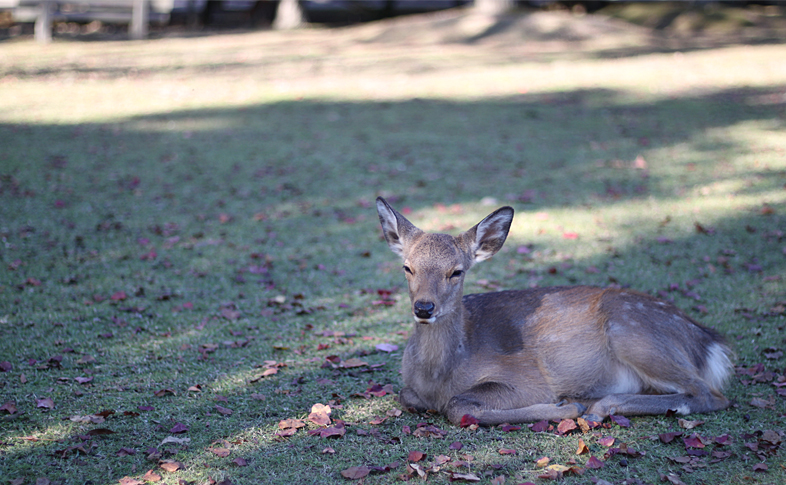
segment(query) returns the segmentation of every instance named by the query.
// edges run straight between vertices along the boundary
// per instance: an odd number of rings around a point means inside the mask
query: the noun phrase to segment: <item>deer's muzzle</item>
[[[431,302],[426,301],[426,302],[418,300],[414,302],[413,307],[413,311],[417,319],[423,323],[429,323],[425,320],[430,320],[433,316],[435,308],[435,304]]]

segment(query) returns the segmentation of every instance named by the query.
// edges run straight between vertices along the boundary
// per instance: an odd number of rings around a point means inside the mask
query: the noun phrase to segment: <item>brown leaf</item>
[[[598,444],[603,445],[601,446],[612,447],[615,441],[615,438],[610,436],[606,436],[598,439]]]
[[[115,432],[111,430],[104,428],[97,428],[89,431],[86,434],[90,436],[97,436],[104,435],[115,434]]]
[[[705,423],[705,421],[699,420],[692,421],[679,418],[678,421],[679,426],[687,430],[692,429]]]
[[[437,455],[435,458],[435,465],[440,466],[451,461],[452,459],[451,457],[444,455]]]
[[[450,477],[450,481],[459,481],[478,482],[482,479],[476,475],[471,473],[463,473],[453,472]]]
[[[410,462],[418,462],[422,460],[426,455],[422,452],[420,451],[414,450],[409,452],[407,460]]]
[[[781,443],[781,439],[780,435],[776,432],[771,430],[765,430],[762,434],[760,440],[765,441],[773,445],[777,445]]]
[[[226,448],[220,447],[217,447],[213,448],[208,448],[208,452],[209,451],[215,454],[220,457],[225,457],[229,456],[230,452],[230,450]]]
[[[547,432],[550,426],[548,421],[547,420],[544,420],[537,422],[527,426],[534,432]]]
[[[368,363],[357,358],[351,358],[344,361],[338,366],[341,368],[354,368],[359,367],[366,366],[369,364]]]
[[[180,462],[172,460],[164,460],[158,464],[164,470],[171,473],[176,471],[185,469],[185,466]]]
[[[346,430],[343,425],[338,426],[330,427],[319,430],[320,437],[324,438],[335,437],[339,437],[344,436]]]
[[[0,410],[12,415],[18,412],[14,401],[8,401],[0,407]]]
[[[176,395],[176,392],[172,389],[168,388],[166,389],[162,389],[158,391],[157,391],[153,394],[157,397],[162,397],[168,394]]]
[[[670,443],[676,438],[682,436],[683,432],[668,432],[670,433],[666,433],[660,434],[658,436],[660,440],[660,441],[666,444]]]
[[[670,482],[673,485],[686,485],[676,474],[670,473],[669,474],[660,476],[662,481],[668,480],[666,481]]]
[[[535,463],[537,468],[545,468],[550,462],[550,458],[548,457],[542,457],[538,459],[537,459]]]
[[[126,476],[119,480],[119,485],[144,485],[145,481],[137,479]]]
[[[241,312],[239,311],[228,308],[224,308],[221,312],[221,315],[228,320],[233,321],[237,320],[241,317]]]
[[[559,480],[562,478],[563,474],[557,470],[553,469],[547,469],[542,473],[538,475],[538,478],[550,480]]]
[[[331,409],[329,406],[321,404],[322,403],[317,403],[312,406],[311,411],[307,419],[313,423],[319,426],[328,426],[331,421],[330,419]]]
[[[559,434],[565,434],[577,428],[576,422],[572,419],[563,419],[559,424],[557,429]]]
[[[513,455],[517,453],[518,452],[514,449],[502,448],[498,450],[499,454],[504,455]]]
[[[231,462],[238,466],[244,467],[248,465],[247,461],[244,459],[240,457],[236,458]]]
[[[296,419],[287,419],[279,422],[279,428],[283,430],[284,429],[296,429],[301,428],[307,426],[302,420]]]
[[[589,449],[582,438],[580,438],[578,444],[578,448],[576,452],[577,455],[588,453]]]
[[[341,470],[341,475],[346,478],[351,479],[361,479],[365,477],[369,474],[370,470],[367,466],[358,466],[356,467],[351,467],[342,471]]]
[[[51,398],[42,398],[40,399],[36,399],[36,407],[39,408],[52,409],[56,406]]]
[[[759,463],[755,465],[752,468],[754,472],[765,472],[769,469],[768,468],[767,464],[763,463]]]
[[[599,469],[604,467],[605,465],[602,461],[597,458],[593,456],[591,456],[588,461],[586,465],[586,468],[591,469]]]
[[[154,470],[150,470],[143,475],[143,480],[150,482],[157,482],[162,480],[162,476],[158,474],[153,471]]]
[[[89,355],[86,354],[76,361],[77,364],[82,365],[90,363],[95,363],[96,359],[93,357]]]
[[[216,405],[215,407],[217,411],[221,414],[226,415],[228,416],[233,414],[233,410],[223,407],[219,405]]]
[[[757,397],[755,397],[751,400],[749,404],[755,407],[762,409],[774,409],[774,401],[771,395],[771,399],[767,400],[762,399]]]

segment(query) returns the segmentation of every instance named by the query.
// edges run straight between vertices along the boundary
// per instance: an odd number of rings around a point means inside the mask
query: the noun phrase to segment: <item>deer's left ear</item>
[[[422,231],[415,226],[401,214],[396,211],[382,198],[378,197],[376,201],[377,209],[384,236],[391,250],[398,255],[403,258],[407,247]]]
[[[464,237],[469,239],[475,263],[488,259],[498,252],[502,247],[508,234],[513,218],[514,212],[511,207],[506,206],[499,209],[488,216],[479,223],[464,234]]]

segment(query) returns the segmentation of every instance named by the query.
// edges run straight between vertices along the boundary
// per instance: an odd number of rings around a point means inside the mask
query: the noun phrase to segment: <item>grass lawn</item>
[[[547,483],[562,474],[565,483],[785,484],[784,461],[786,270],[786,46],[766,38],[664,35],[612,18],[543,11],[498,22],[461,13],[447,12],[340,29],[313,28],[297,32],[226,32],[200,36],[165,35],[144,42],[57,40],[44,48],[24,38],[0,44],[0,484],[302,484],[478,481],[489,484]],[[465,292],[578,283],[630,287],[673,301],[695,318],[725,334],[737,351],[737,374],[727,388],[733,407],[711,415],[636,417],[584,432],[557,425],[460,429],[438,416],[401,413],[394,394],[400,389],[399,361],[412,323],[401,264],[382,240],[373,200],[381,194],[423,229],[455,233],[473,225],[498,206],[511,204],[517,212],[506,247],[470,274]],[[316,414],[307,419],[316,403],[331,406],[330,425]]]

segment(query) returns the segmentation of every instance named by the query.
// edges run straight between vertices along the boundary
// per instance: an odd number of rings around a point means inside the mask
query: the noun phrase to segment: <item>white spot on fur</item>
[[[682,405],[677,408],[676,411],[677,414],[684,415],[690,414],[690,409],[688,405]]]

